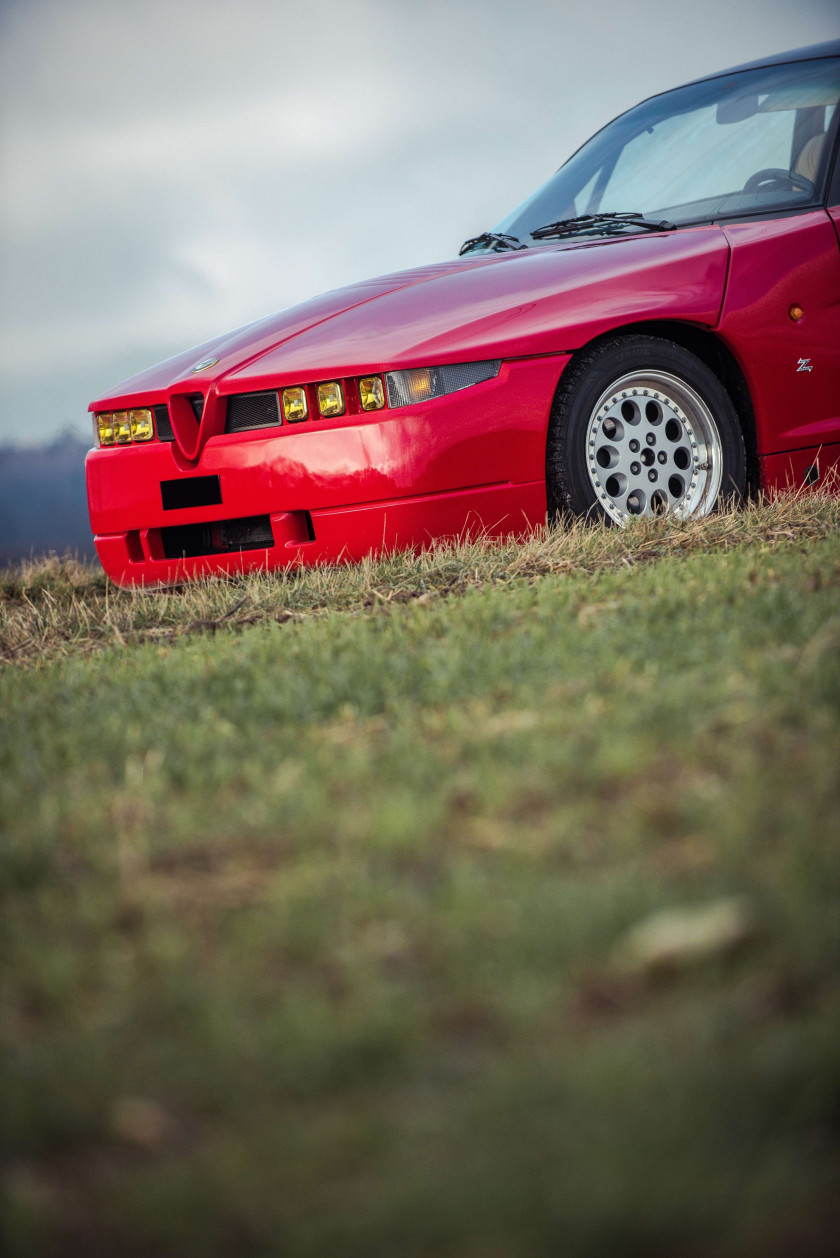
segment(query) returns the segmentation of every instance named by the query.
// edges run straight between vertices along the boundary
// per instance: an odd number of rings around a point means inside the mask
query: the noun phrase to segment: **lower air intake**
[[[271,548],[275,544],[269,516],[265,515],[222,521],[165,527],[161,529],[161,539],[165,558],[172,559]]]

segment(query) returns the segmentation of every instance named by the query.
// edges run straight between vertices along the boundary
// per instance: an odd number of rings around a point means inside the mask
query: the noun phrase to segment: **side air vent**
[[[278,396],[275,391],[230,396],[227,401],[225,433],[235,433],[270,427],[275,427],[281,424],[278,403]]]
[[[169,417],[167,405],[162,404],[154,407],[155,424],[158,438],[161,441],[174,441],[174,435]]]

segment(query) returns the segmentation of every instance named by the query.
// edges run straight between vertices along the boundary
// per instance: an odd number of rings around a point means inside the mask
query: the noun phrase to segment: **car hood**
[[[715,224],[666,233],[568,242],[515,252],[467,257],[354,284],[328,293],[196,347],[124,382],[108,395],[91,404],[91,409],[156,400],[172,392],[203,391],[213,384],[220,395],[371,372],[397,367],[570,352],[620,322],[677,317],[710,326],[717,321],[724,289],[728,251],[725,235]]]

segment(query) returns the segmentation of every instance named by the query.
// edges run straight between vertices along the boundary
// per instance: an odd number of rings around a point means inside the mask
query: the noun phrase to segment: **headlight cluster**
[[[386,404],[393,409],[427,401],[466,388],[497,376],[501,365],[501,360],[486,360],[477,362],[444,366],[417,368],[364,377],[357,381],[359,404],[362,410],[368,412],[382,410]],[[285,422],[294,423],[306,420],[310,414],[306,387],[296,386],[281,390],[282,415]],[[338,382],[317,385],[317,400],[320,416],[330,417],[343,415],[347,409],[342,385]]]
[[[102,413],[97,414],[94,418],[94,432],[95,438],[101,446],[124,445],[149,441],[155,437],[152,411],[147,408],[136,409]]]
[[[344,389],[340,382],[334,381],[317,385],[317,398],[318,416],[327,418],[338,417],[346,413],[347,407]],[[294,423],[305,421],[309,416],[309,402],[306,388],[301,385],[281,389],[280,394],[283,422]],[[359,403],[363,411],[374,411],[385,407],[385,391],[382,378],[378,376],[361,378],[358,382]]]
[[[357,406],[353,394],[357,392],[359,408],[364,412],[377,412],[388,406],[395,409],[431,400],[497,377],[502,360],[485,361],[433,367],[414,368],[363,377],[354,382],[335,381],[232,396],[227,399],[226,433],[243,432],[284,423],[295,424],[314,418],[333,418],[345,415],[348,409],[347,392],[349,388],[351,413]],[[110,447],[149,442],[155,438],[156,417],[160,441],[171,441],[173,437],[167,406],[161,402],[154,409],[147,407],[98,413],[94,416],[94,437],[101,447]],[[200,423],[204,398],[199,396],[189,399]]]
[[[334,381],[317,385],[317,403],[319,416],[327,418],[338,417],[345,414],[347,408],[344,391],[341,382]],[[309,406],[307,398],[307,391],[303,386],[287,387],[281,391],[281,403],[284,422],[294,423],[306,420],[309,415]],[[385,403],[384,391],[382,381],[378,376],[359,380],[359,398],[362,409],[367,411],[381,409]]]

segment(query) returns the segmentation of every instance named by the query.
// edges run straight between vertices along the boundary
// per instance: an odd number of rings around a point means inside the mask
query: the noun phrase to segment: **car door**
[[[723,226],[731,249],[730,267],[719,329],[744,369],[755,410],[757,451],[763,462],[764,483],[815,481],[814,454],[821,450],[823,467],[840,459],[840,170],[836,169],[827,208],[812,208],[746,222],[731,222]],[[811,146],[831,147],[836,139],[837,119],[826,133],[811,140]]]
[[[724,229],[731,248],[730,268],[719,331],[734,351],[746,375],[755,411],[759,456],[840,443],[840,248],[832,216],[822,208],[763,221],[726,224]],[[840,208],[833,213],[840,221]]]

